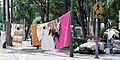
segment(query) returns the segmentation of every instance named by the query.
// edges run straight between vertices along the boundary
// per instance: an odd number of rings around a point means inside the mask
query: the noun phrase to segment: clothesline
[[[32,38],[32,41],[36,40],[37,42],[38,40],[41,41],[41,46],[43,50],[54,50],[55,48],[55,44],[57,49],[61,49],[62,48],[70,45],[70,10],[69,12],[65,14],[57,19],[53,20],[53,21],[41,24],[37,24],[37,26],[36,24],[37,28],[33,27],[31,29],[32,32],[32,36],[37,36],[38,39]],[[39,46],[38,42],[34,43],[33,45],[37,43]],[[33,25],[35,25],[34,23]],[[36,35],[33,35],[34,34]]]

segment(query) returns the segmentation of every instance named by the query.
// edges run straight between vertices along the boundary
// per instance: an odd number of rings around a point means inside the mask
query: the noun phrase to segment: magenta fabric
[[[57,38],[56,41],[56,49],[60,49],[70,45],[70,11],[68,12],[62,16],[60,18],[59,16],[60,24],[60,33],[59,42]]]

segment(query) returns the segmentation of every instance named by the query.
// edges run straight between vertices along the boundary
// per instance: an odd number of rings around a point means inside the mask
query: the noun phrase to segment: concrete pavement
[[[95,57],[94,59],[95,55],[89,54],[84,54],[74,53],[74,57],[69,57],[69,50],[68,49],[64,49],[53,51],[42,51],[40,47],[40,49],[36,49],[36,47],[32,47],[30,43],[30,41],[24,41],[22,45],[13,47],[9,47],[8,49],[4,49],[0,48],[0,60],[119,60],[120,59],[120,55],[118,54],[111,55],[101,54],[99,55],[100,59],[95,59]]]

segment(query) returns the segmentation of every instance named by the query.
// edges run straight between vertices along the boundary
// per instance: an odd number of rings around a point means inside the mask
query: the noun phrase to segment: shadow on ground
[[[7,51],[3,53],[9,53],[13,54],[14,53],[27,54],[34,55],[38,55],[39,53],[44,55],[45,56],[56,56],[65,57],[69,57],[70,55],[70,53],[69,48],[64,48],[60,50],[56,51],[58,52],[50,51],[43,51],[41,48],[37,49],[33,48],[35,49],[28,48],[18,49],[11,49],[13,48],[9,49],[11,51]],[[95,54],[86,54],[74,53],[74,57],[72,58],[79,58],[88,59],[90,57],[94,58],[95,56]],[[108,56],[116,56],[120,57],[120,54],[111,54]],[[104,57],[109,55],[103,54],[99,54],[99,56]]]

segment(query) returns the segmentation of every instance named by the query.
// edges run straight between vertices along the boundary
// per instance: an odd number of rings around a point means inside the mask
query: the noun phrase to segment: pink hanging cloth
[[[70,45],[70,11],[68,12],[62,16],[60,18],[59,16],[60,24],[60,32],[59,30],[60,34],[59,41],[57,38],[56,41],[56,49],[61,49],[65,47]]]

